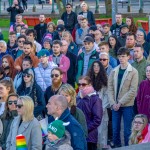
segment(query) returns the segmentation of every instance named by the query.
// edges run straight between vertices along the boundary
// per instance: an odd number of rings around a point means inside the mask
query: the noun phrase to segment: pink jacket
[[[70,62],[69,58],[62,54],[61,59],[60,57],[60,61],[59,68],[61,69],[63,73],[63,80],[62,78],[63,83],[67,83],[67,72],[70,66]],[[49,57],[49,61],[53,61],[53,59],[52,55]]]
[[[11,25],[9,31],[10,32],[14,31],[14,29],[13,25]],[[28,25],[24,24],[24,22],[19,23],[22,25],[24,25],[25,28],[28,28]],[[16,23],[15,22],[15,24],[16,24]]]
[[[148,126],[148,131],[145,137],[142,141],[141,143],[149,143],[150,141],[150,123]]]

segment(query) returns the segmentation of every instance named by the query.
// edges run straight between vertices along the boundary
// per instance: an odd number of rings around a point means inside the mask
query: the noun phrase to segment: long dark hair
[[[94,61],[91,66],[89,70],[88,71],[87,76],[89,76],[91,78],[92,84],[95,90],[98,91],[102,89],[102,88],[107,86],[108,80],[107,75],[105,69],[100,61],[96,60],[98,61]],[[99,74],[98,72],[97,76],[95,76],[94,69],[94,64],[97,63],[99,65],[100,69]]]
[[[113,48],[112,47],[110,44],[109,40],[111,37],[115,39],[116,43],[114,48],[115,54],[117,57],[117,52],[121,46],[120,42],[118,40],[116,35],[110,35],[108,39],[109,48]]]
[[[129,17],[125,17],[131,20],[131,25],[129,27],[129,32],[131,32],[135,34],[137,30],[137,28],[134,22],[134,20],[132,16],[127,16]]]
[[[34,101],[34,105],[37,106],[38,103],[37,103],[36,88],[36,84],[37,84],[35,80],[35,78],[33,74],[32,77],[33,77],[32,82],[30,88],[30,90],[28,94],[26,94],[26,96],[30,96],[33,100]],[[24,81],[23,76],[22,77],[22,81],[20,85],[17,89],[17,94],[21,96],[20,93],[21,95],[22,91],[25,91],[26,87],[26,85]],[[28,68],[29,69],[26,69],[22,72],[25,73],[30,73],[28,72],[32,70],[34,75],[34,73],[34,71],[33,70]]]

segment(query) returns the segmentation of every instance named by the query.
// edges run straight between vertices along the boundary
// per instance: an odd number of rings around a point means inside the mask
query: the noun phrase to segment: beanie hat
[[[38,53],[37,55],[38,57],[45,56],[50,56],[50,55],[49,51],[45,49],[41,49]]]
[[[65,125],[68,125],[68,123],[64,123],[64,122],[60,120],[56,120],[54,121],[51,123],[50,123],[48,127],[48,131],[49,131],[53,134],[57,136],[58,138],[62,138],[64,136],[65,132]]]
[[[48,42],[51,46],[52,48],[52,40],[48,38],[44,38],[43,42],[43,46],[45,42]]]
[[[147,36],[145,30],[142,28],[137,28],[139,29],[136,31],[141,31],[144,35],[144,39],[145,41]]]

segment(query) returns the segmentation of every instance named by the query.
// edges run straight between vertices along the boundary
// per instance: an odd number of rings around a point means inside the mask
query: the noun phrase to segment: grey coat
[[[42,134],[41,130],[40,125],[37,119],[35,117],[33,120],[26,122],[22,122],[20,126],[19,126],[21,118],[19,117],[21,116],[16,116],[11,125],[11,129],[7,139],[6,146],[6,150],[16,150],[16,136],[21,134],[25,136],[28,149],[29,150],[42,150]]]

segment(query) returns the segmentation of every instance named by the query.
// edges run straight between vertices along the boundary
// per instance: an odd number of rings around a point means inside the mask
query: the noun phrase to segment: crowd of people
[[[88,4],[82,1],[81,6],[82,13],[77,14],[72,11],[72,4],[66,3],[66,10],[58,21],[56,25],[53,21],[46,24],[44,14],[39,15],[39,24],[30,29],[23,21],[21,6],[16,6],[19,1],[13,0],[13,6],[7,9],[11,12],[10,26],[8,42],[4,41],[2,36],[0,42],[0,150],[14,150],[19,146],[16,137],[21,135],[26,139],[23,146],[31,150],[96,150],[112,148],[150,142],[150,110],[149,106],[150,102],[150,37],[150,33],[146,33],[143,28],[137,28],[132,17],[126,17],[126,24],[122,20],[122,14],[116,14],[116,23],[111,25],[107,23],[96,24],[93,13],[88,8]],[[48,117],[48,122],[46,125],[47,134],[43,136],[40,121],[44,120]]]

